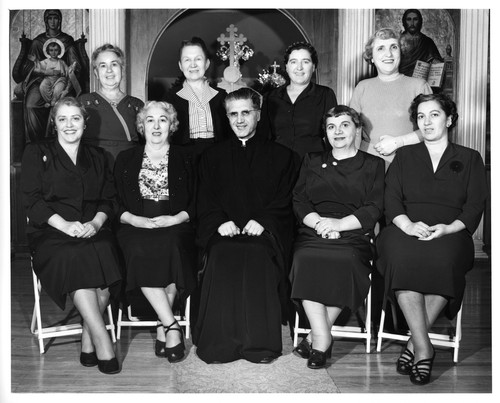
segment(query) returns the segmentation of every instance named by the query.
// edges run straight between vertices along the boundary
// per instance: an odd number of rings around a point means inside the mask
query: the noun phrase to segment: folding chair
[[[35,300],[31,324],[31,333],[38,337],[39,343],[40,355],[45,352],[44,344],[43,340],[47,338],[53,338],[71,335],[82,334],[82,326],[78,323],[47,327],[43,327],[40,303],[40,296],[42,288],[40,282],[33,269],[32,268],[34,294]],[[109,323],[106,327],[110,332],[113,343],[116,342],[115,331],[115,327],[112,314],[111,305],[108,304],[107,311]]]
[[[366,343],[366,353],[370,353],[371,341],[371,284],[367,296],[364,302],[365,313],[364,324],[358,309],[356,313],[361,326],[341,326],[333,325],[331,331],[332,336],[336,337],[349,338],[365,339]],[[298,343],[298,334],[308,334],[311,330],[307,328],[301,328],[299,325],[299,315],[296,311],[294,329],[294,337],[293,344],[295,348]],[[370,281],[371,279],[371,273],[370,275]]]
[[[434,333],[430,332],[428,333],[432,344],[446,347],[450,347],[454,349],[453,358],[454,363],[458,363],[458,357],[459,347],[462,335],[462,330],[461,325],[463,302],[457,314],[455,328],[450,330],[449,334]],[[381,352],[381,345],[383,339],[397,340],[406,342],[411,337],[411,332],[409,331],[402,333],[393,333],[384,331],[385,311],[389,302],[386,296],[382,309],[379,329],[377,343],[377,352]],[[395,317],[395,310],[392,306],[393,317]]]
[[[121,336],[121,326],[138,327],[157,327],[157,320],[143,320],[138,317],[133,315],[131,303],[127,305],[127,316],[128,320],[123,320],[123,303],[120,303],[118,314],[117,327],[117,339],[119,340]],[[185,338],[188,339],[190,338],[190,295],[186,300],[184,315],[180,313],[174,316],[180,326],[185,326]]]

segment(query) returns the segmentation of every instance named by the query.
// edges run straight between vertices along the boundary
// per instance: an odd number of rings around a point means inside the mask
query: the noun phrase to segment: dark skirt
[[[290,279],[292,286],[291,298],[295,300],[311,300],[327,306],[347,307],[354,311],[361,306],[368,293],[370,285],[370,275],[372,268],[370,261],[373,257],[373,249],[368,236],[345,233],[340,239],[324,239],[318,236],[313,229],[301,227],[294,246],[294,253]]]
[[[105,289],[109,287],[112,294],[116,297],[119,292],[119,284],[121,277],[115,238],[109,229],[103,228],[94,236],[90,238],[77,238],[71,237],[53,228],[48,228],[33,234],[30,238],[30,246],[32,250],[33,262],[33,268],[41,283],[42,287],[60,308],[64,310],[66,302],[66,295],[78,289],[97,288]]]
[[[126,291],[131,291],[139,287],[166,287],[174,282],[181,298],[187,298],[192,292],[196,285],[195,278],[197,258],[197,251],[194,240],[195,232],[191,224],[188,222],[164,228],[151,229],[139,228],[128,225],[121,225],[117,232],[117,236],[125,262],[126,274]],[[152,217],[163,214],[169,214],[169,201],[145,201],[145,216]]]
[[[473,267],[474,259],[474,245],[471,237],[465,230],[429,241],[420,241],[415,237],[409,236],[394,225],[390,225],[383,230],[377,240],[377,248],[378,252],[377,267],[384,277],[386,294],[395,302],[394,291],[399,290],[410,290],[424,294],[434,294],[446,297],[449,301],[445,310],[446,316],[451,319],[455,317],[461,305],[465,288],[465,275]]]
[[[218,362],[231,362],[242,358],[252,362],[258,362],[266,357],[277,357],[281,355],[282,346],[281,333],[281,307],[278,291],[281,275],[273,240],[265,233],[258,237],[242,235],[231,238],[215,235],[209,247],[202,285],[199,315],[193,334],[198,356],[207,363]]]

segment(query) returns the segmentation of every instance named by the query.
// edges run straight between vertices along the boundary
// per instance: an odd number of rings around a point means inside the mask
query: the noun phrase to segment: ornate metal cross
[[[242,44],[248,40],[243,34],[235,35],[238,30],[239,29],[232,24],[225,30],[230,34],[227,38],[223,33],[217,39],[222,45],[226,42],[230,43],[229,44],[229,62],[230,60],[229,66],[234,66],[235,60],[235,44]]]

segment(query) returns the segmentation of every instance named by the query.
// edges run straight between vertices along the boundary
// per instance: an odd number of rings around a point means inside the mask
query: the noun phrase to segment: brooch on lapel
[[[48,160],[46,155],[43,155],[42,160],[43,162],[47,162],[47,160]]]
[[[463,169],[464,168],[462,163],[459,161],[452,161],[450,164],[450,170],[451,168],[452,172],[457,173],[461,172]]]

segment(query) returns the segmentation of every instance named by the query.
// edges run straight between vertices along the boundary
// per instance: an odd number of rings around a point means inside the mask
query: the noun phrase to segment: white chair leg
[[[119,306],[117,322],[117,326],[116,337],[119,341],[121,336],[122,318],[122,303],[120,303]]]
[[[379,327],[378,334],[377,343],[377,347],[376,351],[379,352],[381,351],[382,338],[383,338],[382,334],[383,332],[385,320],[385,306],[383,306],[382,309]]]
[[[115,328],[111,306],[109,303],[107,307],[107,312],[109,324],[107,327],[111,334],[111,338],[113,343],[116,343]]]
[[[367,297],[365,301],[366,316],[365,320],[366,340],[366,353],[370,353],[371,347],[371,287],[370,285],[369,291]]]
[[[31,322],[30,329],[32,334],[35,334],[36,332],[36,306],[34,306],[33,309],[32,317]]]
[[[299,321],[299,316],[298,312],[296,312],[295,317],[294,329],[293,346],[296,347],[297,347],[298,343],[298,339]]]
[[[186,339],[189,339],[190,337],[190,331],[191,327],[190,320],[190,296],[188,296],[187,300],[186,298],[185,315],[184,313],[185,321],[185,335]]]
[[[37,328],[36,333],[38,338],[40,354],[42,354],[45,352],[44,347],[42,322],[41,318],[40,299],[40,286],[39,281],[33,270],[32,273],[33,277],[34,293],[35,302],[34,309],[34,315],[36,318]]]
[[[458,358],[459,346],[462,336],[462,324],[461,326],[462,318],[462,314],[463,302],[457,314],[455,329],[455,343],[454,349],[453,360],[456,364],[458,362]]]

